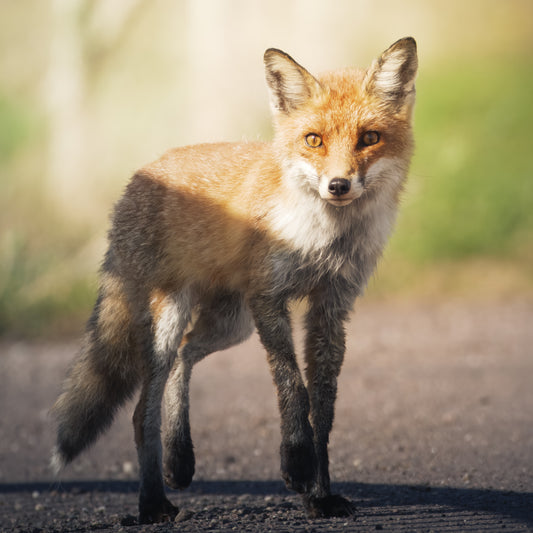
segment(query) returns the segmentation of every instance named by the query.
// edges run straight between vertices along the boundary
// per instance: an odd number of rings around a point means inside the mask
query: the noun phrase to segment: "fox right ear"
[[[308,99],[319,94],[321,87],[318,81],[304,68],[295,61],[287,54],[280,50],[271,48],[267,50],[264,55],[264,60],[266,72],[266,78],[270,94],[271,107],[275,113],[282,112],[287,114],[301,105]]]
[[[384,52],[379,59],[375,61],[367,73],[365,84],[367,89],[381,97],[384,101],[402,106],[406,103],[413,104],[415,92],[415,80],[418,66],[416,41],[412,38],[408,37],[397,41]]]

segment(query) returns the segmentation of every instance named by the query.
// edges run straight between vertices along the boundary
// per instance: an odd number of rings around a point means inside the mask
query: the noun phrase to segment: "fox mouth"
[[[351,198],[327,198],[326,201],[330,204],[336,207],[343,207],[348,205],[352,203],[355,199],[355,197]]]
[[[363,195],[365,191],[363,187],[355,187],[351,189],[349,193],[341,196],[336,196],[329,194],[321,197],[331,205],[338,207],[342,207],[346,206],[350,204],[359,198]]]

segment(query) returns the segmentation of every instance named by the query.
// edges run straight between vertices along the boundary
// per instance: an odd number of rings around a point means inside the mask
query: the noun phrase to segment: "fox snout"
[[[351,186],[351,181],[347,179],[343,178],[334,178],[329,182],[328,187],[328,192],[333,195],[339,197],[344,196],[349,193]]]
[[[331,204],[337,206],[344,206],[348,205],[354,200],[360,197],[364,192],[363,184],[355,177],[335,177],[331,179],[322,179],[319,188],[320,196]]]

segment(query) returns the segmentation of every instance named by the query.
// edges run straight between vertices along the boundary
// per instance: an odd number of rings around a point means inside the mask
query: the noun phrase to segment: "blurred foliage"
[[[43,202],[42,194],[28,189],[24,198],[16,191],[11,193],[11,198],[17,198],[16,214],[12,212],[11,220],[17,219],[17,223],[5,228],[0,237],[0,311],[0,336],[19,337],[54,336],[71,333],[79,328],[86,318],[95,296],[95,286],[96,268],[88,228],[75,224],[69,225]]]
[[[415,119],[416,151],[397,227],[375,281],[371,283],[370,294],[383,297],[392,293],[420,297],[450,296],[475,297],[502,297],[531,294],[533,287],[533,161],[531,157],[533,109],[531,98],[533,91],[533,72],[531,56],[504,56],[452,64],[445,68],[422,71],[417,82],[417,99]]]
[[[394,243],[394,253],[416,261],[435,261],[465,259],[481,255],[502,258],[523,258],[533,253],[533,161],[531,157],[533,112],[531,97],[533,93],[533,72],[531,59],[512,57],[466,64],[456,64],[451,68],[422,74],[417,85],[416,131],[417,149],[412,168],[412,188]]]
[[[3,241],[1,250],[4,260],[0,273],[2,284],[0,288],[0,336],[19,337],[52,336],[73,333],[87,317],[87,313],[95,297],[94,284],[89,276],[84,272],[78,276],[71,272],[66,271],[62,263],[69,258],[74,245],[68,246],[64,243],[58,245],[56,239],[46,239],[37,246],[28,239],[22,239],[15,236],[12,242]]]
[[[30,129],[30,119],[22,103],[15,101],[4,94],[0,94],[0,122],[2,126],[0,129],[0,163],[4,166],[14,155],[19,147],[24,144],[29,134]]]
[[[0,196],[2,203],[0,220],[0,337],[28,337],[69,334],[82,323],[94,297],[94,265],[87,248],[90,233],[88,227],[67,220],[51,206],[44,188],[43,172],[44,142],[46,127],[44,117],[32,102],[21,97],[0,96]]]

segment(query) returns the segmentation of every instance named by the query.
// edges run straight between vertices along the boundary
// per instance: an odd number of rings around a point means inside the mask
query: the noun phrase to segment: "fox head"
[[[276,153],[280,155],[284,176],[288,176],[291,182],[337,207],[349,205],[359,198],[374,196],[384,189],[399,191],[406,174],[412,150],[411,119],[415,96],[414,82],[417,69],[416,41],[412,38],[404,38],[393,44],[365,71],[349,69],[328,73],[315,77],[285,53],[276,49],[267,49],[264,58],[272,111],[274,116]]]

